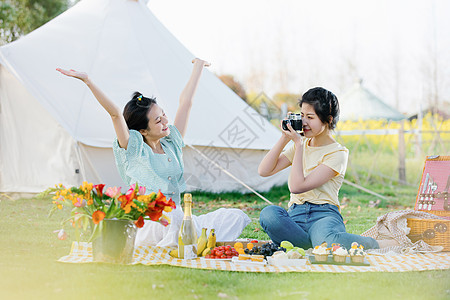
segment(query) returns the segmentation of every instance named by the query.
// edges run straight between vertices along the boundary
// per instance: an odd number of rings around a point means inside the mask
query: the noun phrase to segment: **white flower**
[[[67,238],[67,234],[64,229],[59,229],[61,230],[55,230],[54,233],[58,233],[57,236],[57,238],[61,240],[65,240]]]

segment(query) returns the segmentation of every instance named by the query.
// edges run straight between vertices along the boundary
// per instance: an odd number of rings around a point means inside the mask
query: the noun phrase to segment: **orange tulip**
[[[99,222],[103,220],[106,214],[105,213],[105,212],[99,210],[95,211],[92,215],[92,220],[94,224],[99,224]]]
[[[138,220],[135,221],[135,223],[136,227],[141,228],[144,226],[144,220],[142,216],[139,216]]]

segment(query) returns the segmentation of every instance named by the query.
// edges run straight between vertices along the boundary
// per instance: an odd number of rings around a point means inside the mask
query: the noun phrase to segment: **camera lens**
[[[302,120],[300,119],[296,119],[298,120],[293,120],[292,119],[291,124],[294,130],[298,131],[302,131]]]

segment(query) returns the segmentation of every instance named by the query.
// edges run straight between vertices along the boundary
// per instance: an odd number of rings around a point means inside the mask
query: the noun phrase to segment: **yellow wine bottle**
[[[180,229],[178,237],[178,250],[179,258],[186,259],[193,259],[197,258],[197,236],[195,226],[192,219],[192,195],[187,192],[184,196],[184,217]]]

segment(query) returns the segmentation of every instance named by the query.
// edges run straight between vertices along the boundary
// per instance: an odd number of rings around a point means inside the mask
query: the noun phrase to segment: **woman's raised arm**
[[[192,61],[194,65],[192,72],[188,82],[184,88],[180,96],[179,106],[177,110],[176,115],[174,120],[174,124],[183,137],[185,135],[193,98],[195,94],[203,68],[211,65],[207,61],[196,58]]]
[[[120,147],[126,149],[128,144],[129,136],[129,130],[122,114],[119,107],[112,101],[91,81],[86,73],[73,70],[66,70],[58,68],[56,70],[65,75],[71,77],[78,79],[84,82],[89,88],[97,100],[102,106],[110,115],[113,123]]]

